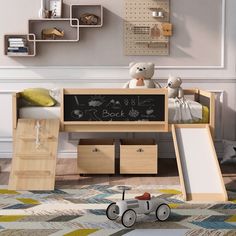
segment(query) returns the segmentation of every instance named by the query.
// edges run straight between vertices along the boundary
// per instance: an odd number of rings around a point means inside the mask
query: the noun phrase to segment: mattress
[[[172,119],[174,118],[169,117],[169,119],[168,119],[170,124],[178,123],[183,124],[190,123],[195,124],[200,123],[204,124],[209,123],[209,115],[210,117],[209,108],[206,106],[202,106],[201,110],[202,114],[202,118],[197,118],[186,121],[179,120],[177,121]],[[169,110],[171,110],[170,108]]]
[[[60,114],[61,116],[60,110],[60,106],[48,107],[38,107],[30,106],[28,107],[23,107],[19,109],[19,116],[20,118],[37,119],[60,119]]]
[[[60,107],[61,106],[47,107],[35,107],[32,106],[28,107],[23,107],[19,109],[19,118],[38,119],[60,119],[61,114]],[[169,118],[169,123],[208,123],[209,121],[209,108],[200,104],[195,104],[196,102],[192,103],[192,108],[193,106],[195,110],[195,114],[201,114],[200,117],[192,117],[192,119],[186,120],[178,119],[176,121],[176,107],[173,102],[174,101],[170,102],[170,100],[168,106]]]
[[[169,123],[208,123],[209,117],[209,111],[208,107],[204,106],[203,106],[199,103],[195,101],[189,100],[187,99],[183,100],[171,98],[168,101],[168,119]]]

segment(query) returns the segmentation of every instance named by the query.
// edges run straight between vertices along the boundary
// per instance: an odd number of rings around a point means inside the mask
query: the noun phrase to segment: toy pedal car
[[[127,227],[131,227],[135,224],[137,216],[137,214],[145,214],[147,215],[151,213],[151,212],[155,212],[156,216],[156,217],[159,221],[163,221],[167,220],[169,216],[171,211],[169,206],[165,202],[165,201],[157,197],[151,197],[150,194],[145,192],[142,196],[135,197],[135,199],[131,200],[124,200],[125,192],[125,190],[129,190],[130,188],[123,186],[119,186],[119,189],[123,190],[123,193],[122,200],[115,203],[112,203],[107,207],[106,214],[109,220],[115,220],[119,217],[121,217],[121,221],[124,226]]]

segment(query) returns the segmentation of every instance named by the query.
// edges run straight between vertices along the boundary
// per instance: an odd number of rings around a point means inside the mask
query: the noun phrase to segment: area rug
[[[178,236],[182,235],[193,236],[205,236],[209,235],[218,236],[232,236],[236,235],[236,199],[236,192],[232,191],[228,192],[231,200],[226,203],[186,203],[181,200],[181,192],[179,186],[160,186],[154,185],[130,186],[133,188],[126,192],[126,199],[131,199],[138,195],[142,194],[146,191],[165,199],[169,204],[171,208],[171,217],[165,222],[157,222],[155,214],[145,215],[139,215],[136,223],[133,228],[127,229],[121,224],[119,219],[115,221],[108,220],[105,213],[107,207],[110,203],[121,199],[121,192],[116,186],[102,185],[90,185],[86,186],[78,186],[74,189],[57,189],[53,191],[11,191],[7,190],[7,186],[0,186],[0,235],[27,236],[54,236],[58,235],[73,236],[105,236],[109,235],[116,236],[124,235],[129,236],[149,235],[162,236]]]

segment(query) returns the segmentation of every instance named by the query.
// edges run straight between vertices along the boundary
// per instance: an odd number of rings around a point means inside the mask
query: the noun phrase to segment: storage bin
[[[78,153],[77,160],[78,170],[79,174],[114,174],[115,172],[115,145],[114,140],[110,139],[82,139],[79,141],[78,148]]]
[[[157,150],[158,148],[156,143],[155,140],[151,139],[144,139],[146,140],[138,139],[122,139],[120,142],[120,173],[123,174],[157,174],[157,160],[158,154]]]

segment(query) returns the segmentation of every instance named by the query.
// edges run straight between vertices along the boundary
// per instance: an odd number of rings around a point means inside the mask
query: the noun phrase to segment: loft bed
[[[60,119],[60,130],[66,132],[170,132],[172,123],[177,123],[170,120],[171,109],[170,106],[170,101],[168,98],[167,89],[160,89],[61,89],[61,105],[53,107],[22,107],[20,102],[21,98],[20,93],[13,93],[13,129],[16,130],[18,119]],[[215,121],[215,99],[213,93],[198,89],[184,89],[185,97],[189,100],[195,101],[202,105],[202,111],[203,119],[185,122],[176,122],[179,124],[186,124],[187,127],[199,127],[203,124],[209,124],[212,136],[214,135]]]

